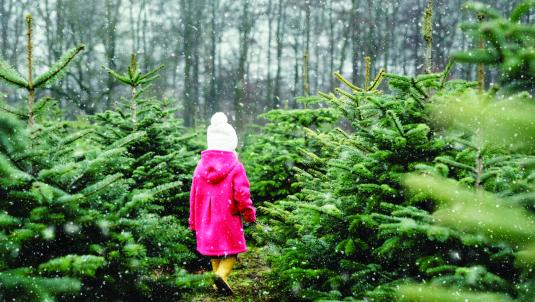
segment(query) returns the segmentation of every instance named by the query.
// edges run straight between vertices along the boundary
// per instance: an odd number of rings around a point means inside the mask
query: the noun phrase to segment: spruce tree
[[[121,251],[127,247],[127,243],[116,238],[120,235],[112,230],[114,224],[107,212],[109,205],[119,201],[127,192],[123,180],[124,166],[128,159],[124,157],[122,148],[114,148],[103,151],[100,147],[88,144],[86,139],[92,130],[81,122],[51,122],[41,115],[39,135],[31,142],[32,148],[27,147],[30,139],[28,130],[21,129],[21,125],[10,115],[2,114],[3,130],[1,137],[4,146],[1,150],[3,176],[0,192],[3,202],[1,208],[6,224],[2,226],[2,245],[6,248],[2,254],[2,294],[5,299],[25,299],[31,301],[50,301],[56,297],[69,300],[84,299],[88,297],[102,298],[101,283],[96,281],[108,272],[118,261],[109,257],[111,241],[115,249]],[[143,260],[142,255],[129,255],[120,261]],[[34,284],[24,278],[37,280]]]
[[[395,287],[406,278],[429,280],[437,278],[447,282],[466,284],[473,282],[482,290],[508,291],[507,274],[514,272],[507,249],[447,227],[440,227],[433,224],[431,213],[435,207],[423,195],[404,194],[401,183],[404,173],[421,169],[440,175],[463,175],[466,171],[437,159],[458,154],[453,143],[448,139],[434,132],[425,109],[437,96],[461,93],[476,83],[447,79],[451,64],[444,72],[418,76],[413,78],[380,72],[370,85],[356,86],[337,73],[337,77],[350,91],[337,89],[337,94],[320,94],[352,124],[352,131],[337,129],[329,131],[307,130],[307,134],[322,144],[321,157],[312,152],[307,155],[305,166],[296,176],[301,191],[276,203],[265,205],[260,209],[269,215],[271,224],[262,227],[260,231],[273,235],[270,239],[276,252],[273,258],[273,286],[289,300],[341,299],[348,297],[378,301],[392,301],[396,296]],[[377,89],[383,77],[387,80],[392,92],[387,94]],[[459,274],[477,269],[478,265],[482,266],[474,280]],[[497,175],[489,175],[484,183],[496,182]],[[502,265],[500,270],[491,268]]]
[[[526,94],[501,99],[487,94],[482,95],[474,92],[462,94],[462,110],[460,110],[459,98],[444,97],[440,103],[432,107],[433,116],[449,127],[447,135],[454,136],[460,132],[480,145],[497,147],[510,151],[483,162],[474,172],[480,174],[483,182],[492,175],[498,176],[489,186],[474,184],[450,175],[411,174],[405,177],[404,182],[413,194],[423,196],[439,205],[432,217],[437,226],[452,228],[469,236],[478,237],[487,242],[502,246],[519,271],[507,277],[508,285],[507,290],[500,290],[498,294],[487,288],[476,287],[470,284],[461,287],[455,283],[436,280],[427,285],[409,284],[401,286],[398,292],[401,301],[456,301],[460,300],[484,301],[532,301],[535,281],[532,270],[535,259],[535,241],[533,237],[535,230],[535,215],[533,211],[533,172],[535,133],[531,120],[535,110],[532,97]],[[489,267],[476,267],[469,273],[476,274]],[[462,153],[469,154],[467,147]],[[499,274],[505,274],[502,267]]]
[[[64,121],[54,100],[46,98],[34,107],[39,128],[24,129],[18,119],[22,117],[15,111],[0,114],[0,182],[1,213],[0,294],[3,300],[47,301],[128,300],[166,300],[179,298],[183,292],[204,284],[209,276],[189,274],[187,270],[197,268],[193,238],[186,226],[188,189],[196,154],[188,150],[198,150],[199,146],[189,141],[192,136],[184,133],[180,121],[173,117],[174,110],[168,101],[144,100],[134,97],[137,105],[136,119],[132,119],[130,102],[116,112],[109,111],[90,118],[94,124],[82,119],[75,121]]]
[[[76,278],[68,277],[50,276],[41,271],[48,260],[57,256],[62,256],[59,250],[56,255],[38,255],[44,246],[52,242],[55,236],[55,225],[71,218],[64,219],[60,213],[37,206],[47,204],[54,195],[65,193],[38,181],[34,176],[21,169],[28,163],[22,156],[28,148],[28,138],[27,131],[19,120],[9,115],[0,114],[0,196],[2,200],[0,218],[1,222],[0,245],[1,249],[0,258],[0,299],[5,300],[21,299],[27,301],[53,301],[55,296],[80,291],[81,283]],[[51,225],[41,220],[42,214],[50,214],[51,219],[55,220],[55,224]],[[67,201],[62,204],[72,210],[72,204]],[[87,261],[97,260],[96,267],[101,258],[94,258]],[[71,254],[71,259],[82,260],[75,256]],[[61,262],[63,258],[58,258],[51,261]],[[69,263],[64,262],[66,267],[70,267]],[[34,250],[37,254],[29,252]]]
[[[498,294],[489,289],[466,284],[462,285],[438,279],[426,285],[410,283],[401,286],[397,293],[400,301],[532,301],[535,282],[532,269],[535,262],[535,241],[533,237],[535,230],[535,218],[533,210],[533,181],[535,133],[531,120],[535,112],[532,95],[522,92],[510,95],[523,89],[533,89],[532,83],[524,81],[527,70],[520,66],[512,67],[510,59],[520,64],[528,63],[522,55],[532,51],[528,45],[513,46],[502,59],[493,61],[504,73],[501,79],[503,90],[493,89],[484,93],[470,90],[458,95],[439,97],[430,108],[431,115],[444,130],[444,135],[458,142],[459,151],[457,159],[445,158],[441,160],[466,171],[468,175],[439,175],[427,173],[408,174],[403,182],[413,195],[420,195],[439,206],[432,216],[435,224],[440,227],[449,227],[465,234],[503,247],[511,261],[519,270],[508,277],[508,290],[500,290]],[[535,2],[526,0],[515,8],[509,20],[502,19],[492,8],[473,3],[468,6],[487,18],[497,22],[476,28],[480,35],[487,37],[498,36],[513,40],[505,42],[510,46],[525,39],[530,40],[530,35],[513,39],[516,34],[510,29],[533,32],[533,25],[520,25],[519,20]],[[477,267],[466,273],[477,274],[488,267]],[[504,40],[494,40],[494,47],[503,47]],[[477,62],[488,63],[480,57]],[[490,177],[495,180],[487,182]]]
[[[244,145],[243,152],[240,156],[245,164],[251,184],[251,189],[255,202],[276,201],[286,196],[297,192],[298,188],[292,185],[295,181],[295,167],[302,168],[304,163],[303,154],[309,152],[308,150],[320,151],[318,143],[315,139],[306,136],[305,128],[325,129],[333,126],[339,117],[338,112],[331,108],[313,108],[320,98],[315,96],[299,98],[297,102],[306,103],[309,108],[305,109],[276,109],[261,115],[268,122],[256,133],[248,136]]]
[[[509,18],[503,16],[496,10],[485,4],[478,2],[469,2],[463,7],[476,13],[480,21],[462,24],[461,28],[479,40],[483,41],[483,47],[453,54],[453,59],[459,62],[487,65],[498,65],[501,73],[501,83],[504,87],[503,93],[517,92],[527,90],[535,94],[535,58],[533,46],[535,42],[535,33],[533,29],[533,24],[521,21],[535,5],[532,0],[524,0],[514,8]]]
[[[187,274],[185,269],[194,269],[198,267],[193,235],[187,228],[187,220],[189,212],[189,191],[192,173],[202,147],[196,140],[197,133],[186,130],[181,120],[176,118],[175,114],[178,109],[170,100],[159,100],[152,98],[142,98],[141,94],[159,77],[158,71],[162,69],[162,65],[144,74],[139,69],[136,57],[133,53],[128,71],[124,74],[108,69],[110,75],[131,88],[130,99],[124,99],[114,111],[109,110],[92,117],[97,131],[96,143],[104,145],[119,145],[126,148],[126,155],[130,160],[125,177],[129,184],[130,193],[115,213],[120,222],[119,226],[132,234],[146,250],[145,261],[147,268],[141,275],[146,277],[144,281],[139,281],[140,276],[135,276],[142,287],[146,287],[143,294],[152,299],[166,299],[184,290],[180,284],[188,284],[194,287],[196,277]],[[207,280],[200,275],[197,281]],[[153,277],[156,271],[158,277]],[[135,271],[131,274],[140,274]]]
[[[26,47],[27,65],[27,78],[24,78],[16,69],[12,67],[5,61],[0,58],[0,79],[6,83],[15,87],[24,89],[28,91],[27,107],[27,111],[19,114],[27,118],[29,127],[32,127],[34,123],[34,111],[35,93],[36,89],[49,87],[63,77],[67,70],[68,66],[85,47],[82,43],[64,53],[60,59],[46,71],[39,76],[33,77],[34,62],[33,55],[33,30],[32,26],[33,20],[31,13],[26,17],[27,33],[27,43]]]

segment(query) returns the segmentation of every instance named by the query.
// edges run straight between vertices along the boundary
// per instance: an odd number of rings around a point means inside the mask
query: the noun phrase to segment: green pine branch
[[[20,88],[25,88],[25,90],[28,86],[28,83],[18,71],[17,71],[6,62],[4,60],[0,59],[0,80],[2,80],[7,83],[13,86]]]
[[[151,83],[160,77],[158,72],[162,70],[165,66],[162,64],[144,74],[141,73],[137,60],[137,56],[132,53],[130,63],[127,69],[126,73],[121,73],[110,68],[105,66],[102,66],[109,74],[113,78],[122,83],[131,87],[132,94],[131,95],[132,99],[136,99],[148,88]],[[140,91],[135,90],[139,87],[141,87]]]
[[[85,47],[84,43],[79,45],[69,50],[53,65],[45,72],[37,77],[35,79],[32,84],[34,88],[49,87],[62,78],[66,71],[68,66],[75,58]]]
[[[53,65],[45,72],[33,80],[33,48],[32,35],[33,31],[32,26],[33,22],[33,18],[31,14],[26,16],[27,32],[27,42],[26,53],[27,59],[28,77],[26,79],[5,61],[0,58],[0,80],[5,82],[10,85],[27,90],[28,94],[27,104],[28,110],[27,118],[29,127],[32,127],[34,123],[34,108],[35,88],[49,87],[61,78],[65,73],[68,66],[80,52],[84,49],[84,45],[81,44],[65,53],[57,63]]]

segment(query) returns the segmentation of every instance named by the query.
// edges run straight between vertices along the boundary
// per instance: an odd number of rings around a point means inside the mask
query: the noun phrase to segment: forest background
[[[356,83],[364,79],[364,56],[372,57],[372,75],[383,67],[387,72],[410,75],[423,72],[424,43],[421,33],[422,16],[426,6],[426,0],[383,1],[363,0],[240,0],[236,1],[220,0],[179,1],[147,0],[54,0],[32,1],[0,0],[0,56],[13,66],[25,66],[23,14],[32,13],[35,18],[35,44],[39,46],[34,53],[37,73],[54,63],[64,51],[83,41],[87,48],[73,64],[60,84],[39,92],[37,96],[49,95],[58,101],[66,115],[72,117],[79,113],[92,114],[113,108],[126,90],[101,67],[117,68],[128,64],[131,53],[137,53],[140,64],[149,69],[161,64],[167,65],[150,93],[159,98],[169,98],[184,108],[180,113],[187,127],[202,124],[214,111],[228,111],[238,127],[257,121],[258,114],[279,107],[299,108],[292,96],[314,94],[319,90],[331,91],[339,84],[332,75],[336,70]],[[436,0],[433,21],[433,71],[443,70],[452,51],[470,49],[475,42],[458,28],[458,22],[471,20],[474,16],[461,8],[464,0]],[[508,15],[519,0],[487,0],[483,2]],[[455,65],[452,75],[474,80],[476,65]],[[1,95],[13,105],[23,99],[22,92],[2,85]],[[487,86],[497,80],[497,72],[492,69],[485,73]]]

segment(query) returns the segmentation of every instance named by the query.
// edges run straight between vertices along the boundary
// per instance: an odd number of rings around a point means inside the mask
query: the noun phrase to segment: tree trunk
[[[420,31],[419,22],[414,22],[414,29],[413,34],[414,40],[412,45],[413,51],[413,61],[414,75],[418,74],[418,70],[420,66],[419,57],[420,37],[421,39]],[[417,18],[420,18],[423,9],[421,5],[421,1],[417,0]]]
[[[6,58],[7,33],[7,24],[9,20],[9,16],[7,15],[4,7],[5,5],[5,0],[0,0],[0,15],[2,16],[0,24],[1,30],[1,36],[0,47],[1,54],[3,58]]]
[[[210,52],[208,68],[209,80],[208,94],[206,98],[206,102],[205,115],[208,118],[214,113],[218,110],[217,98],[216,93],[217,93],[216,70],[216,49],[217,51],[216,38],[217,35],[216,30],[216,13],[218,6],[218,0],[211,0],[210,4],[211,10],[210,33]]]
[[[358,13],[359,0],[352,0],[351,21],[351,30],[352,52],[352,81],[354,84],[358,84],[359,62],[359,21],[361,17]]]
[[[408,58],[407,57],[407,52],[408,44],[407,46],[408,34],[408,30],[409,26],[408,25],[404,25],[404,37],[407,37],[407,39],[404,39],[401,45],[403,45],[402,50],[403,55],[402,58],[403,65],[402,66],[403,75],[407,75],[408,74],[407,65]]]
[[[285,11],[283,11],[283,0],[278,0],[278,7],[277,28],[276,37],[277,47],[277,69],[276,73],[274,95],[273,100],[273,108],[277,108],[280,104],[281,92],[281,84],[282,62],[283,40],[285,32]]]
[[[141,10],[143,11],[142,32],[142,38],[141,36],[142,41],[143,57],[143,62],[145,66],[150,66],[150,57],[151,59],[149,48],[147,42],[147,33],[151,31],[148,27],[147,12],[147,8],[146,1],[142,1],[142,6]]]
[[[393,44],[393,33],[395,30],[395,28],[391,22],[391,17],[390,6],[387,4],[385,4],[383,14],[385,16],[384,21],[384,25],[386,30],[383,31],[385,44],[383,59],[383,67],[385,71],[388,71],[388,64],[391,45]],[[392,13],[393,15],[394,11],[392,8]]]
[[[0,12],[2,16],[0,26],[2,27],[1,32],[1,40],[2,38],[1,51],[2,57],[7,60],[8,56],[7,49],[8,51],[8,40],[9,24],[12,14],[12,10],[14,6],[13,4],[13,0],[0,0]],[[14,34],[18,36],[18,30]],[[7,6],[8,10],[5,10]]]
[[[65,6],[63,0],[57,0],[56,7],[56,32],[57,40],[60,41],[59,45],[55,48],[57,52],[53,54],[56,59],[62,54],[65,49],[64,44],[65,46],[65,25],[64,14]]]
[[[272,23],[273,19],[272,14],[272,0],[268,0],[268,8],[267,12],[268,20],[268,32],[267,55],[267,64],[266,68],[267,70],[266,101],[270,103],[272,102],[272,96],[271,92],[272,88],[271,73],[271,51],[272,29]]]
[[[235,89],[234,107],[235,113],[235,123],[237,128],[240,130],[245,123],[244,118],[245,118],[244,111],[246,100],[246,90],[247,80],[246,76],[247,66],[247,60],[249,52],[250,35],[253,24],[253,18],[249,10],[249,1],[245,0],[242,12],[241,22],[239,31],[240,33],[240,45],[237,78]]]
[[[305,49],[305,52],[303,58],[303,95],[305,96],[309,96],[310,94],[309,80],[308,67],[308,62],[309,56],[307,51]]]
[[[334,63],[335,41],[335,37],[334,26],[335,24],[333,16],[333,0],[329,0],[329,11],[328,15],[329,23],[329,33],[330,39],[329,44],[329,71],[328,75],[329,83],[329,91],[330,91],[334,90],[335,80],[333,74],[335,72],[334,67]]]
[[[292,46],[294,53],[295,62],[294,65],[294,84],[292,88],[291,95],[293,96],[297,95],[297,91],[299,84],[299,63],[301,56],[300,58],[299,51],[299,44],[298,37],[294,37],[294,42]],[[292,106],[293,108],[293,103]]]
[[[117,36],[116,33],[116,27],[118,22],[119,14],[119,9],[121,4],[121,0],[106,0],[105,5],[105,15],[107,20],[105,34],[103,38],[104,42],[106,63],[108,67],[112,69],[116,69],[115,57]],[[115,80],[110,76],[107,77],[106,86],[107,89],[106,94],[106,108],[109,109],[111,108],[113,87],[115,87]]]
[[[307,77],[303,79],[303,94],[308,96],[309,92],[308,73],[309,68],[308,64],[310,51],[310,22],[311,12],[310,1],[305,1],[305,44],[303,66],[303,75]]]
[[[377,61],[378,53],[379,49],[378,40],[375,36],[376,34],[376,29],[377,23],[374,12],[375,12],[374,2],[371,0],[367,0],[367,8],[366,15],[367,23],[366,21],[367,34],[365,42],[366,48],[366,52],[364,55],[365,57],[368,56],[372,59],[369,67],[370,72],[374,73],[375,69],[374,67]],[[368,85],[370,83],[366,83],[362,86]]]
[[[192,95],[192,83],[191,79],[192,75],[193,55],[192,47],[193,47],[191,22],[192,14],[191,5],[190,1],[185,0],[181,0],[182,12],[182,20],[184,24],[183,34],[184,40],[183,46],[184,64],[184,76],[183,74],[184,82],[183,92],[184,112],[184,124],[188,127],[192,127],[194,123],[195,102]]]
[[[134,12],[134,0],[130,0],[129,11],[129,17],[130,21],[129,23],[132,27],[130,31],[131,35],[132,48],[131,53],[135,53],[137,51],[136,34],[135,30],[132,28],[135,26],[134,15],[133,10]]]

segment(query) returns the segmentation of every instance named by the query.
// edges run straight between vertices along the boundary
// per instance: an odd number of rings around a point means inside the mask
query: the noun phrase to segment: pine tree
[[[0,199],[1,227],[0,240],[0,297],[4,300],[51,301],[55,299],[69,301],[106,300],[173,300],[187,290],[206,285],[210,275],[191,275],[185,270],[197,267],[193,238],[186,226],[188,189],[196,154],[189,150],[200,150],[199,146],[190,140],[193,135],[185,134],[180,121],[173,117],[175,110],[168,101],[142,100],[134,96],[137,107],[135,120],[129,102],[117,111],[109,111],[90,118],[94,125],[83,119],[75,121],[64,121],[54,100],[45,98],[34,107],[37,127],[25,129],[17,119],[22,117],[15,111],[0,114]]]
[[[197,133],[186,130],[181,121],[174,116],[178,107],[173,107],[170,100],[159,100],[152,98],[141,98],[141,94],[159,77],[158,72],[163,66],[158,67],[144,74],[140,72],[135,55],[132,55],[128,72],[124,74],[108,69],[111,75],[121,82],[131,87],[130,99],[124,99],[116,110],[103,112],[93,117],[97,131],[97,144],[126,147],[126,156],[131,160],[125,176],[129,184],[130,193],[116,212],[122,228],[130,231],[146,251],[147,270],[140,275],[151,276],[151,270],[159,272],[160,278],[151,277],[140,283],[146,289],[144,295],[153,299],[166,299],[182,290],[178,284],[189,284],[193,286],[207,279],[200,278],[192,283],[192,277],[183,270],[195,268],[198,257],[195,251],[194,239],[191,232],[187,230],[187,220],[189,212],[189,190],[193,170],[202,146],[196,141]]]
[[[509,255],[514,255],[514,261],[520,272],[509,280],[508,290],[502,290],[498,293],[493,293],[487,288],[470,287],[460,289],[456,283],[437,281],[427,285],[409,284],[401,286],[398,293],[401,301],[457,301],[461,300],[480,301],[515,301],[532,301],[535,281],[532,270],[535,259],[535,241],[533,237],[535,230],[533,207],[533,170],[535,138],[535,130],[530,120],[535,112],[532,96],[525,94],[505,99],[496,99],[492,96],[466,92],[463,96],[463,110],[459,110],[459,102],[456,98],[446,97],[442,103],[431,108],[435,117],[439,117],[444,124],[450,127],[450,136],[461,130],[466,136],[474,138],[483,146],[495,146],[513,151],[492,160],[500,163],[500,168],[483,166],[481,180],[498,173],[501,185],[483,186],[467,186],[466,182],[451,177],[422,174],[412,174],[405,178],[405,185],[415,194],[423,195],[439,204],[438,210],[433,213],[433,220],[441,227],[448,227],[495,244],[503,246]],[[480,274],[477,270],[471,274]],[[487,268],[479,267],[479,271]]]
[[[499,65],[501,74],[501,83],[504,87],[504,92],[508,93],[528,90],[535,94],[535,51],[533,47],[535,36],[533,25],[522,20],[535,5],[532,0],[524,0],[514,8],[509,18],[504,17],[497,11],[485,4],[478,2],[468,2],[464,8],[473,11],[478,15],[481,22],[467,23],[462,24],[461,28],[473,35],[478,39],[484,42],[484,48],[474,49],[464,52],[455,53],[452,58],[457,61],[475,64],[494,65]]]
[[[0,244],[1,249],[0,258],[0,296],[1,300],[22,299],[29,301],[53,301],[54,296],[79,291],[82,284],[76,279],[69,277],[56,277],[38,273],[41,261],[36,261],[27,251],[34,248],[38,250],[53,239],[55,233],[52,226],[41,222],[38,216],[39,210],[34,211],[37,206],[38,199],[44,205],[54,194],[65,193],[36,181],[33,175],[27,173],[19,167],[26,163],[20,156],[27,148],[28,142],[27,131],[20,122],[13,117],[0,114],[0,196],[2,200],[0,218],[1,223]],[[45,262],[54,255],[48,255],[40,259]],[[54,218],[59,223],[63,218],[56,214]],[[47,212],[41,209],[41,214]],[[29,219],[31,213],[34,219]],[[42,244],[35,245],[36,241]],[[13,160],[16,156],[18,160]]]
[[[274,201],[297,192],[298,188],[291,186],[295,181],[295,171],[294,167],[303,168],[303,153],[308,153],[308,150],[320,151],[317,141],[313,138],[307,137],[305,132],[306,128],[322,129],[332,127],[339,117],[339,113],[331,108],[318,108],[303,109],[276,109],[261,115],[268,122],[258,133],[248,136],[244,145],[244,150],[241,156],[246,167],[251,184],[251,189],[255,202]],[[312,107],[321,98],[315,97],[298,98],[298,102],[306,103],[308,107]]]
[[[1,136],[2,182],[0,189],[2,216],[5,222],[2,226],[2,244],[5,248],[1,258],[2,294],[5,299],[23,299],[31,301],[51,301],[58,295],[72,300],[87,294],[79,289],[88,290],[98,275],[113,265],[102,247],[116,235],[109,230],[111,223],[105,210],[99,207],[104,199],[113,203],[127,193],[121,181],[125,159],[120,148],[100,153],[100,149],[84,143],[85,137],[91,132],[87,129],[75,129],[83,126],[79,123],[70,127],[68,122],[53,123],[44,119],[39,121],[42,128],[37,139],[31,140],[32,148],[28,148],[29,134],[12,116],[3,114],[1,118],[3,131]],[[117,243],[117,248],[122,249],[125,245]]]
[[[69,50],[53,65],[45,72],[34,78],[33,75],[33,45],[32,38],[33,34],[32,27],[33,19],[31,13],[26,17],[27,33],[27,45],[26,49],[27,59],[27,78],[24,78],[17,70],[12,67],[5,61],[0,58],[0,79],[10,85],[27,90],[28,94],[27,105],[27,112],[18,114],[27,118],[29,127],[32,127],[34,123],[34,111],[35,93],[36,89],[49,87],[63,77],[69,65],[84,48],[85,46],[81,44]],[[15,111],[7,109],[8,111],[15,112]]]
[[[531,121],[535,110],[533,96],[523,91],[510,97],[511,92],[518,92],[524,89],[533,90],[533,72],[529,72],[529,53],[534,51],[528,44],[533,42],[533,25],[519,23],[521,18],[535,2],[525,0],[514,9],[509,19],[503,19],[496,11],[475,2],[467,5],[490,21],[474,28],[494,46],[495,50],[485,53],[477,53],[477,59],[466,59],[465,53],[456,57],[471,63],[497,63],[504,74],[501,79],[503,90],[493,89],[486,93],[469,91],[457,96],[441,96],[431,108],[432,115],[445,129],[445,135],[460,143],[461,150],[456,159],[444,157],[443,161],[468,172],[464,177],[449,175],[411,174],[405,177],[404,184],[415,195],[419,195],[438,203],[438,210],[433,213],[433,219],[438,227],[448,227],[463,233],[503,247],[511,261],[520,271],[511,276],[501,271],[508,283],[508,288],[497,293],[492,289],[470,286],[459,288],[458,284],[441,280],[425,285],[410,283],[402,285],[398,290],[398,298],[402,301],[532,301],[535,288],[535,280],[532,269],[535,262],[535,241],[533,237],[535,230],[533,207],[533,179],[535,140],[535,130]],[[478,274],[489,267],[476,267],[467,273]],[[469,165],[465,159],[471,159],[473,164]],[[496,55],[500,57],[484,60]]]
[[[440,95],[456,95],[476,84],[457,80],[447,81],[450,65],[443,73],[427,74],[412,78],[380,72],[369,86],[358,87],[337,73],[336,77],[351,91],[337,89],[337,95],[321,93],[328,103],[339,111],[353,125],[350,132],[339,129],[328,131],[308,130],[306,134],[322,144],[321,156],[309,154],[302,170],[296,175],[300,192],[275,203],[267,203],[260,209],[270,216],[271,225],[261,226],[260,231],[272,235],[269,239],[277,252],[273,258],[273,283],[278,292],[297,300],[340,299],[347,297],[377,301],[392,301],[396,297],[395,286],[407,278],[422,280],[440,279],[444,282],[463,284],[474,282],[474,287],[487,290],[508,291],[507,276],[498,275],[504,271],[514,272],[510,262],[511,254],[504,248],[473,236],[469,236],[452,228],[434,225],[431,213],[435,207],[425,196],[405,194],[401,182],[405,172],[422,170],[439,175],[466,175],[465,170],[439,159],[458,154],[451,141],[434,132],[425,107]],[[387,79],[392,92],[387,94],[377,89],[383,77]],[[474,281],[462,274],[480,268]],[[491,184],[501,177],[491,175],[481,182]],[[499,272],[488,267],[503,266]]]
[[[169,145],[168,154],[145,153],[143,158],[136,160],[132,154],[132,147],[148,146],[147,140],[140,144],[135,134],[106,145],[96,143],[102,138],[96,136],[92,125],[81,122],[53,122],[39,120],[42,130],[37,139],[32,140],[32,148],[19,151],[9,144],[2,148],[3,172],[0,195],[6,202],[1,206],[7,223],[2,229],[2,245],[8,248],[2,256],[2,283],[11,288],[1,288],[3,297],[42,301],[58,295],[70,301],[91,299],[104,300],[117,298],[129,300],[142,299],[169,299],[206,281],[207,276],[192,276],[183,268],[196,268],[193,238],[185,223],[187,216],[187,193],[183,193],[189,177],[182,169],[192,169],[193,155],[182,146]],[[0,138],[6,142],[28,141],[24,130],[6,128],[8,132]],[[176,142],[178,138],[163,131],[168,125],[155,118],[154,125],[163,125],[156,129],[147,128],[147,133],[161,133],[161,137],[171,137],[170,142]],[[22,282],[28,283],[26,287],[15,287]],[[168,162],[170,170],[162,169]],[[139,117],[150,116],[145,113]],[[139,122],[146,122],[144,117]]]

